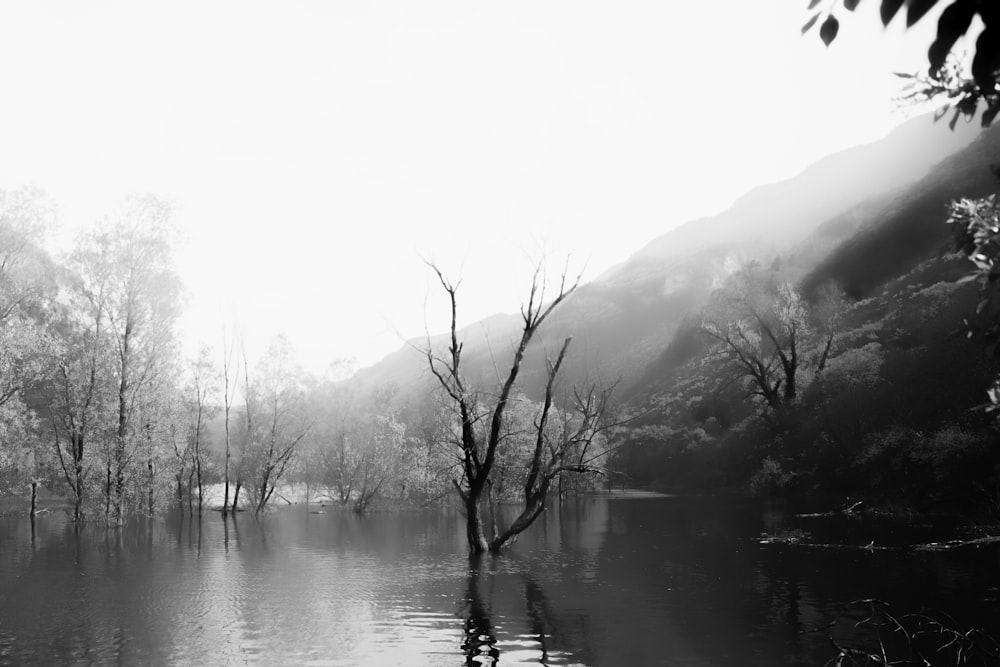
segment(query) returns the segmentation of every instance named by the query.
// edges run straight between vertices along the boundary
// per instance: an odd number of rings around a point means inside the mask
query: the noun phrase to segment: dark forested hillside
[[[955,282],[969,270],[961,258],[930,259],[906,274],[892,279],[879,294],[847,305],[833,337],[832,352],[824,368],[804,366],[799,397],[780,412],[769,411],[750,394],[753,384],[737,374],[696,317],[692,317],[646,376],[642,391],[634,391],[632,401],[648,410],[632,428],[631,443],[618,452],[617,469],[636,483],[684,487],[751,487],[760,494],[781,491],[874,496],[929,505],[939,502],[979,504],[990,495],[1000,459],[992,443],[991,417],[974,406],[981,405],[996,367],[979,345],[953,334],[978,301],[975,286]],[[822,337],[813,332],[802,341],[801,352],[805,360],[814,360],[822,347]]]
[[[1000,126],[984,131],[965,149],[945,160],[911,187],[884,204],[882,209],[875,217],[875,222],[835,251],[812,272],[805,282],[806,291],[828,279],[840,283],[848,294],[855,297],[867,296],[887,280],[908,270],[931,254],[951,248],[951,230],[942,223],[950,200],[960,197],[980,197],[995,191],[996,179],[989,168],[1000,160]]]

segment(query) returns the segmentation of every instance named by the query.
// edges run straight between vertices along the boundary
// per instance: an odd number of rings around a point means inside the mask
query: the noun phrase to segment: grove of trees
[[[554,302],[543,303],[544,291],[533,288],[519,350],[484,433],[481,418],[489,393],[465,386],[460,369],[460,344],[454,339],[447,366],[431,354],[432,368],[442,381],[441,392],[402,397],[393,385],[366,387],[314,377],[302,369],[288,340],[278,335],[254,361],[239,331],[219,323],[221,347],[204,346],[186,359],[176,332],[185,292],[172,264],[176,246],[169,204],[151,196],[131,196],[95,226],[78,235],[71,249],[57,257],[46,252],[46,232],[55,223],[56,205],[39,190],[0,191],[0,464],[0,495],[30,496],[33,516],[40,489],[49,504],[64,502],[74,521],[99,521],[119,527],[130,518],[172,510],[197,516],[209,510],[263,512],[272,504],[302,500],[342,505],[360,513],[378,504],[424,504],[448,499],[457,486],[475,522],[475,546],[496,550],[509,543],[540,514],[553,483],[560,493],[587,487],[577,482],[561,484],[563,472],[599,473],[608,448],[605,439],[610,392],[595,386],[561,391],[556,381],[569,341],[549,365],[544,397],[532,398],[514,387],[526,346],[546,317],[573,290],[564,285]],[[499,505],[520,499],[525,507],[516,521],[500,530]]]

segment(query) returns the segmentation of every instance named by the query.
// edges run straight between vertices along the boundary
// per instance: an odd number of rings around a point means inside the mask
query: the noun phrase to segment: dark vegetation
[[[635,398],[652,409],[631,428],[630,443],[617,452],[613,465],[638,483],[693,490],[711,488],[749,489],[757,493],[853,495],[910,503],[929,510],[949,505],[995,512],[1000,459],[991,416],[973,408],[985,402],[985,392],[996,370],[980,345],[953,334],[978,303],[976,287],[955,282],[968,272],[964,259],[934,257],[884,285],[880,294],[846,305],[839,319],[830,356],[823,370],[805,370],[798,398],[781,407],[780,420],[764,399],[748,397],[748,381],[730,359],[718,353],[719,342],[703,331],[701,320],[692,315],[649,373],[659,373],[658,382]],[[801,341],[815,364],[825,346],[825,337],[813,331]]]
[[[1000,136],[993,128],[902,191],[877,195],[818,226],[815,235],[794,249],[757,255],[756,278],[772,283],[771,291],[748,297],[746,268],[716,291],[705,306],[688,315],[669,345],[628,393],[632,401],[647,408],[615,455],[613,466],[637,482],[692,489],[715,488],[748,489],[758,494],[864,496],[930,510],[947,507],[994,518],[1000,509],[1000,458],[993,415],[1000,398],[1000,384],[994,384],[998,335],[994,289],[1000,235],[995,203]],[[884,25],[901,12],[910,27],[937,5],[944,5],[925,73],[901,75],[910,83],[905,99],[940,102],[935,121],[951,112],[950,129],[958,119],[978,116],[987,129],[1000,109],[997,74],[1000,69],[1000,9],[995,3],[882,0],[880,7]],[[812,0],[803,33],[817,25],[820,37],[828,46],[839,33],[839,11],[854,12],[859,0],[825,3]],[[969,76],[950,55],[957,39],[971,29],[977,18],[985,27],[976,41]],[[790,315],[777,284],[795,292],[801,312]],[[823,299],[833,288],[843,299],[832,320]],[[975,285],[969,279],[969,258],[975,263]]]

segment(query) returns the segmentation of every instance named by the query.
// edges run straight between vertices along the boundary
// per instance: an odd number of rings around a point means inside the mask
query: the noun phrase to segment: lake
[[[450,509],[377,513],[360,517],[331,508],[284,506],[258,520],[243,514],[227,521],[211,511],[201,521],[175,518],[136,522],[118,531],[91,524],[76,526],[60,512],[40,515],[33,528],[27,516],[0,516],[0,664],[393,665],[539,664],[552,665],[821,665],[836,654],[825,631],[802,633],[830,622],[844,603],[873,596],[890,602],[897,615],[930,607],[951,613],[957,624],[1000,629],[1000,548],[994,545],[933,552],[894,547],[956,536],[937,526],[866,517],[801,518],[782,508],[740,500],[625,494],[576,498],[552,507],[505,555],[469,560],[460,513]],[[759,534],[788,531],[829,547],[758,543]],[[847,628],[844,642],[862,638]]]

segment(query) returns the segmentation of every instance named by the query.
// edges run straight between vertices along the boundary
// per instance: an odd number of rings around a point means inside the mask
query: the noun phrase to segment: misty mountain
[[[944,223],[948,203],[955,198],[986,196],[996,190],[997,180],[990,168],[1000,160],[1000,125],[981,132],[966,148],[950,156],[899,195],[875,207],[873,224],[866,226],[839,247],[819,264],[805,282],[806,291],[828,280],[837,281],[850,296],[857,298],[867,296],[892,278],[908,271],[929,256],[952,249],[952,230]]]
[[[851,148],[823,158],[789,180],[755,188],[739,199],[723,213],[686,223],[655,239],[622,264],[606,272],[599,280],[616,283],[641,281],[669,273],[672,263],[695,253],[723,246],[742,246],[786,248],[806,239],[822,224],[835,219],[867,201],[896,192],[925,175],[931,167],[971,142],[978,134],[978,127],[963,125],[950,132],[945,124],[935,123],[929,115],[908,120],[878,142]]]
[[[568,385],[597,380],[607,382],[622,378],[622,389],[649,380],[649,366],[665,352],[684,317],[697,309],[725,277],[749,260],[771,258],[795,248],[810,269],[821,262],[833,262],[847,251],[836,249],[858,231],[878,227],[888,211],[897,210],[900,201],[920,200],[925,182],[958,181],[940,172],[975,172],[979,167],[958,168],[969,160],[966,152],[982,153],[981,139],[956,155],[976,137],[977,129],[967,125],[953,131],[925,116],[908,121],[881,140],[827,156],[791,179],[753,189],[722,213],[683,224],[658,237],[623,262],[577,290],[552,316],[530,346],[520,385],[531,394],[541,389],[544,376],[543,356],[554,351],[565,336],[574,337],[562,380]],[[519,334],[519,314],[499,314],[463,329],[463,367],[470,380],[491,386],[508,359]],[[431,379],[421,352],[427,342],[419,338],[354,376],[353,382],[369,388],[390,382],[398,385],[402,396],[426,386]],[[448,337],[441,334],[431,339],[433,348],[444,351]],[[953,159],[932,170],[932,166],[954,153]],[[936,223],[946,235],[939,208]]]

